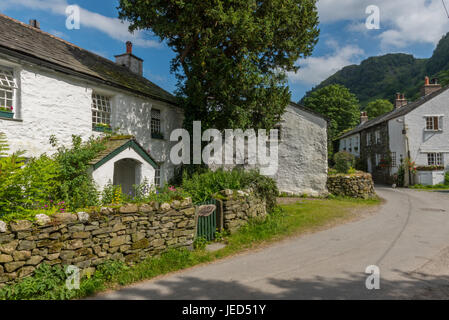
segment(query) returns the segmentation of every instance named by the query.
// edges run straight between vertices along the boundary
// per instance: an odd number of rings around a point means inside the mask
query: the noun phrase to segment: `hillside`
[[[396,92],[405,93],[408,100],[416,100],[419,96],[419,90],[423,83],[425,75],[436,76],[440,71],[449,69],[449,33],[441,39],[430,59],[416,59],[412,55],[404,54],[388,54],[383,56],[371,57],[361,62],[361,65],[351,65],[344,68],[325,80],[306,94],[306,96],[313,91],[331,84],[340,84],[345,86],[359,98],[362,109],[365,105],[371,101],[377,99],[389,99],[392,103]]]

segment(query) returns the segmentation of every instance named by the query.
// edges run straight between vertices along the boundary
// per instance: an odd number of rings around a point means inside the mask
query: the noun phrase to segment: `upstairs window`
[[[164,139],[163,138],[161,130],[161,111],[157,109],[152,109],[151,112],[151,132],[152,138],[160,139]]]
[[[92,124],[94,129],[102,126],[110,128],[111,122],[111,106],[110,97],[98,94],[92,94]]]
[[[15,107],[14,102],[15,92],[18,87],[14,78],[14,74],[12,70],[0,66],[0,111],[5,111],[12,114],[14,113]]]
[[[376,131],[375,132],[376,144],[380,144],[381,142],[381,134],[379,130],[378,130]]]
[[[443,154],[441,153],[428,153],[427,155],[428,161],[428,165],[431,166],[442,166],[443,164]]]
[[[426,130],[429,131],[440,131],[442,128],[440,121],[440,117],[438,116],[427,116],[426,119]]]
[[[366,142],[367,146],[370,146],[371,144],[371,134],[369,131],[366,135]]]
[[[354,151],[357,152],[358,152],[359,148],[359,136],[356,136],[355,139]]]

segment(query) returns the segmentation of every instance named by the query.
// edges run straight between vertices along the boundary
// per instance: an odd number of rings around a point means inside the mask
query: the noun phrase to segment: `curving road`
[[[234,300],[247,299],[393,299],[416,298],[449,298],[449,193],[441,192],[426,192],[413,190],[378,187],[376,192],[387,201],[375,214],[370,214],[360,220],[335,227],[331,229],[285,241],[257,251],[241,255],[160,278],[136,284],[123,289],[98,295],[94,299],[226,299]],[[377,265],[380,269],[380,290],[367,290],[365,286],[366,275],[365,270],[368,265]]]

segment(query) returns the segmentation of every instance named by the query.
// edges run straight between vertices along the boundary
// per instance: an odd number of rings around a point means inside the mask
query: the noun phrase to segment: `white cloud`
[[[141,31],[136,31],[133,35],[128,31],[129,23],[127,22],[123,22],[117,18],[107,17],[97,13],[81,8],[80,7],[81,27],[93,28],[106,34],[111,38],[122,41],[132,41],[135,45],[143,47],[160,47],[161,45],[158,41],[145,39],[145,33]],[[54,14],[66,16],[65,9],[69,5],[66,0],[2,0],[2,10],[13,7],[16,8],[20,6],[36,10],[49,11]]]
[[[335,41],[328,41],[326,44],[333,49],[333,53],[322,57],[310,57],[300,62],[300,70],[296,73],[288,73],[289,79],[292,83],[302,83],[308,85],[316,85],[344,67],[348,65],[358,63],[365,52],[359,47],[354,45],[350,45],[340,48]]]
[[[318,9],[321,23],[332,23],[340,21],[350,21],[352,25],[353,31],[361,30],[361,23],[364,23],[367,17],[365,10],[368,5],[376,5],[380,8],[381,28],[379,37],[383,48],[399,48],[414,44],[427,43],[436,44],[449,29],[449,20],[444,9],[443,4],[441,0],[344,0],[318,0]],[[449,0],[444,0],[448,6],[449,8]]]

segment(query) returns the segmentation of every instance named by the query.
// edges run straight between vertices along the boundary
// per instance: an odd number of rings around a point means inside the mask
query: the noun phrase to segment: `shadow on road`
[[[366,274],[346,274],[343,279],[317,277],[312,280],[295,279],[291,280],[267,279],[266,286],[268,292],[263,292],[234,281],[206,280],[193,277],[184,277],[173,280],[160,280],[156,282],[143,283],[111,293],[94,297],[92,299],[146,299],[150,300],[179,299],[195,300],[210,299],[241,300],[241,299],[286,300],[317,299],[449,299],[449,277],[445,276],[437,277],[430,277],[420,273],[408,274],[400,273],[405,280],[395,281],[381,280],[381,290],[367,290],[365,286]]]

